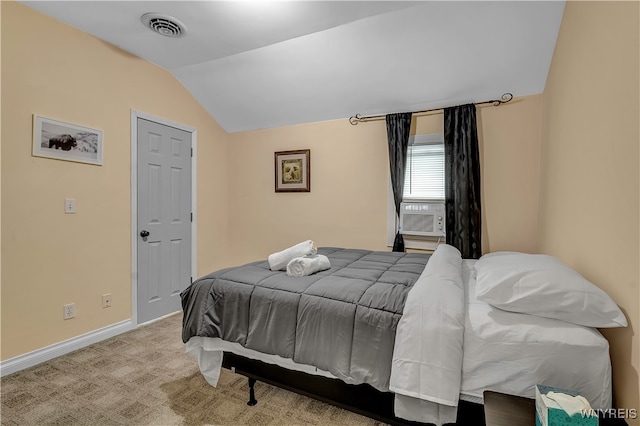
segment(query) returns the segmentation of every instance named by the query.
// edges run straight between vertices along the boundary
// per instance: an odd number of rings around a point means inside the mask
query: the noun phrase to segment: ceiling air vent
[[[143,24],[158,34],[168,37],[177,38],[183,36],[186,31],[186,27],[180,21],[173,17],[157,13],[145,13],[141,18]]]

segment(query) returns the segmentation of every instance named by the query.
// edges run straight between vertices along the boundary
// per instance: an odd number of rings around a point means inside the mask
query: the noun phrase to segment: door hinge
[[[193,214],[191,211],[190,216],[190,221],[193,222]]]
[[[193,277],[190,277],[190,282],[193,283]]]
[[[193,157],[193,147],[192,149],[191,147],[190,152],[191,157]]]

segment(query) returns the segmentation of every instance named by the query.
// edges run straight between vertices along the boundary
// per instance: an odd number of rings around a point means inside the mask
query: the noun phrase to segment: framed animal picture
[[[103,163],[103,134],[102,130],[85,127],[40,116],[34,114],[33,121],[33,140],[32,155],[41,157],[99,165]]]

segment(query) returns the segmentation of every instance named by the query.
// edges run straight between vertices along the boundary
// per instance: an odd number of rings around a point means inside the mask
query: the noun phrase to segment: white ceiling
[[[499,98],[505,91],[520,96],[541,93],[544,87],[564,9],[564,1],[408,1],[22,1],[27,5],[165,68],[172,72],[226,131],[233,132],[344,118],[359,113],[364,115],[434,108]],[[144,27],[139,17],[148,11],[172,15],[187,26],[186,36],[175,39],[161,36]]]

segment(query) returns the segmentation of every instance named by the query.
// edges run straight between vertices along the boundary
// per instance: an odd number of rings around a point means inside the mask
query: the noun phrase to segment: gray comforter
[[[280,271],[271,271],[266,260],[237,267],[219,270],[197,280],[181,294],[184,314],[182,339],[185,343],[193,336],[218,337],[227,341],[239,343],[249,349],[290,359],[298,363],[311,365],[326,371],[350,383],[368,383],[380,390],[388,390],[392,356],[397,324],[402,314],[408,291],[420,276],[430,256],[425,254],[384,252],[334,248],[319,248],[318,253],[328,256],[332,269],[304,277],[290,277]]]

